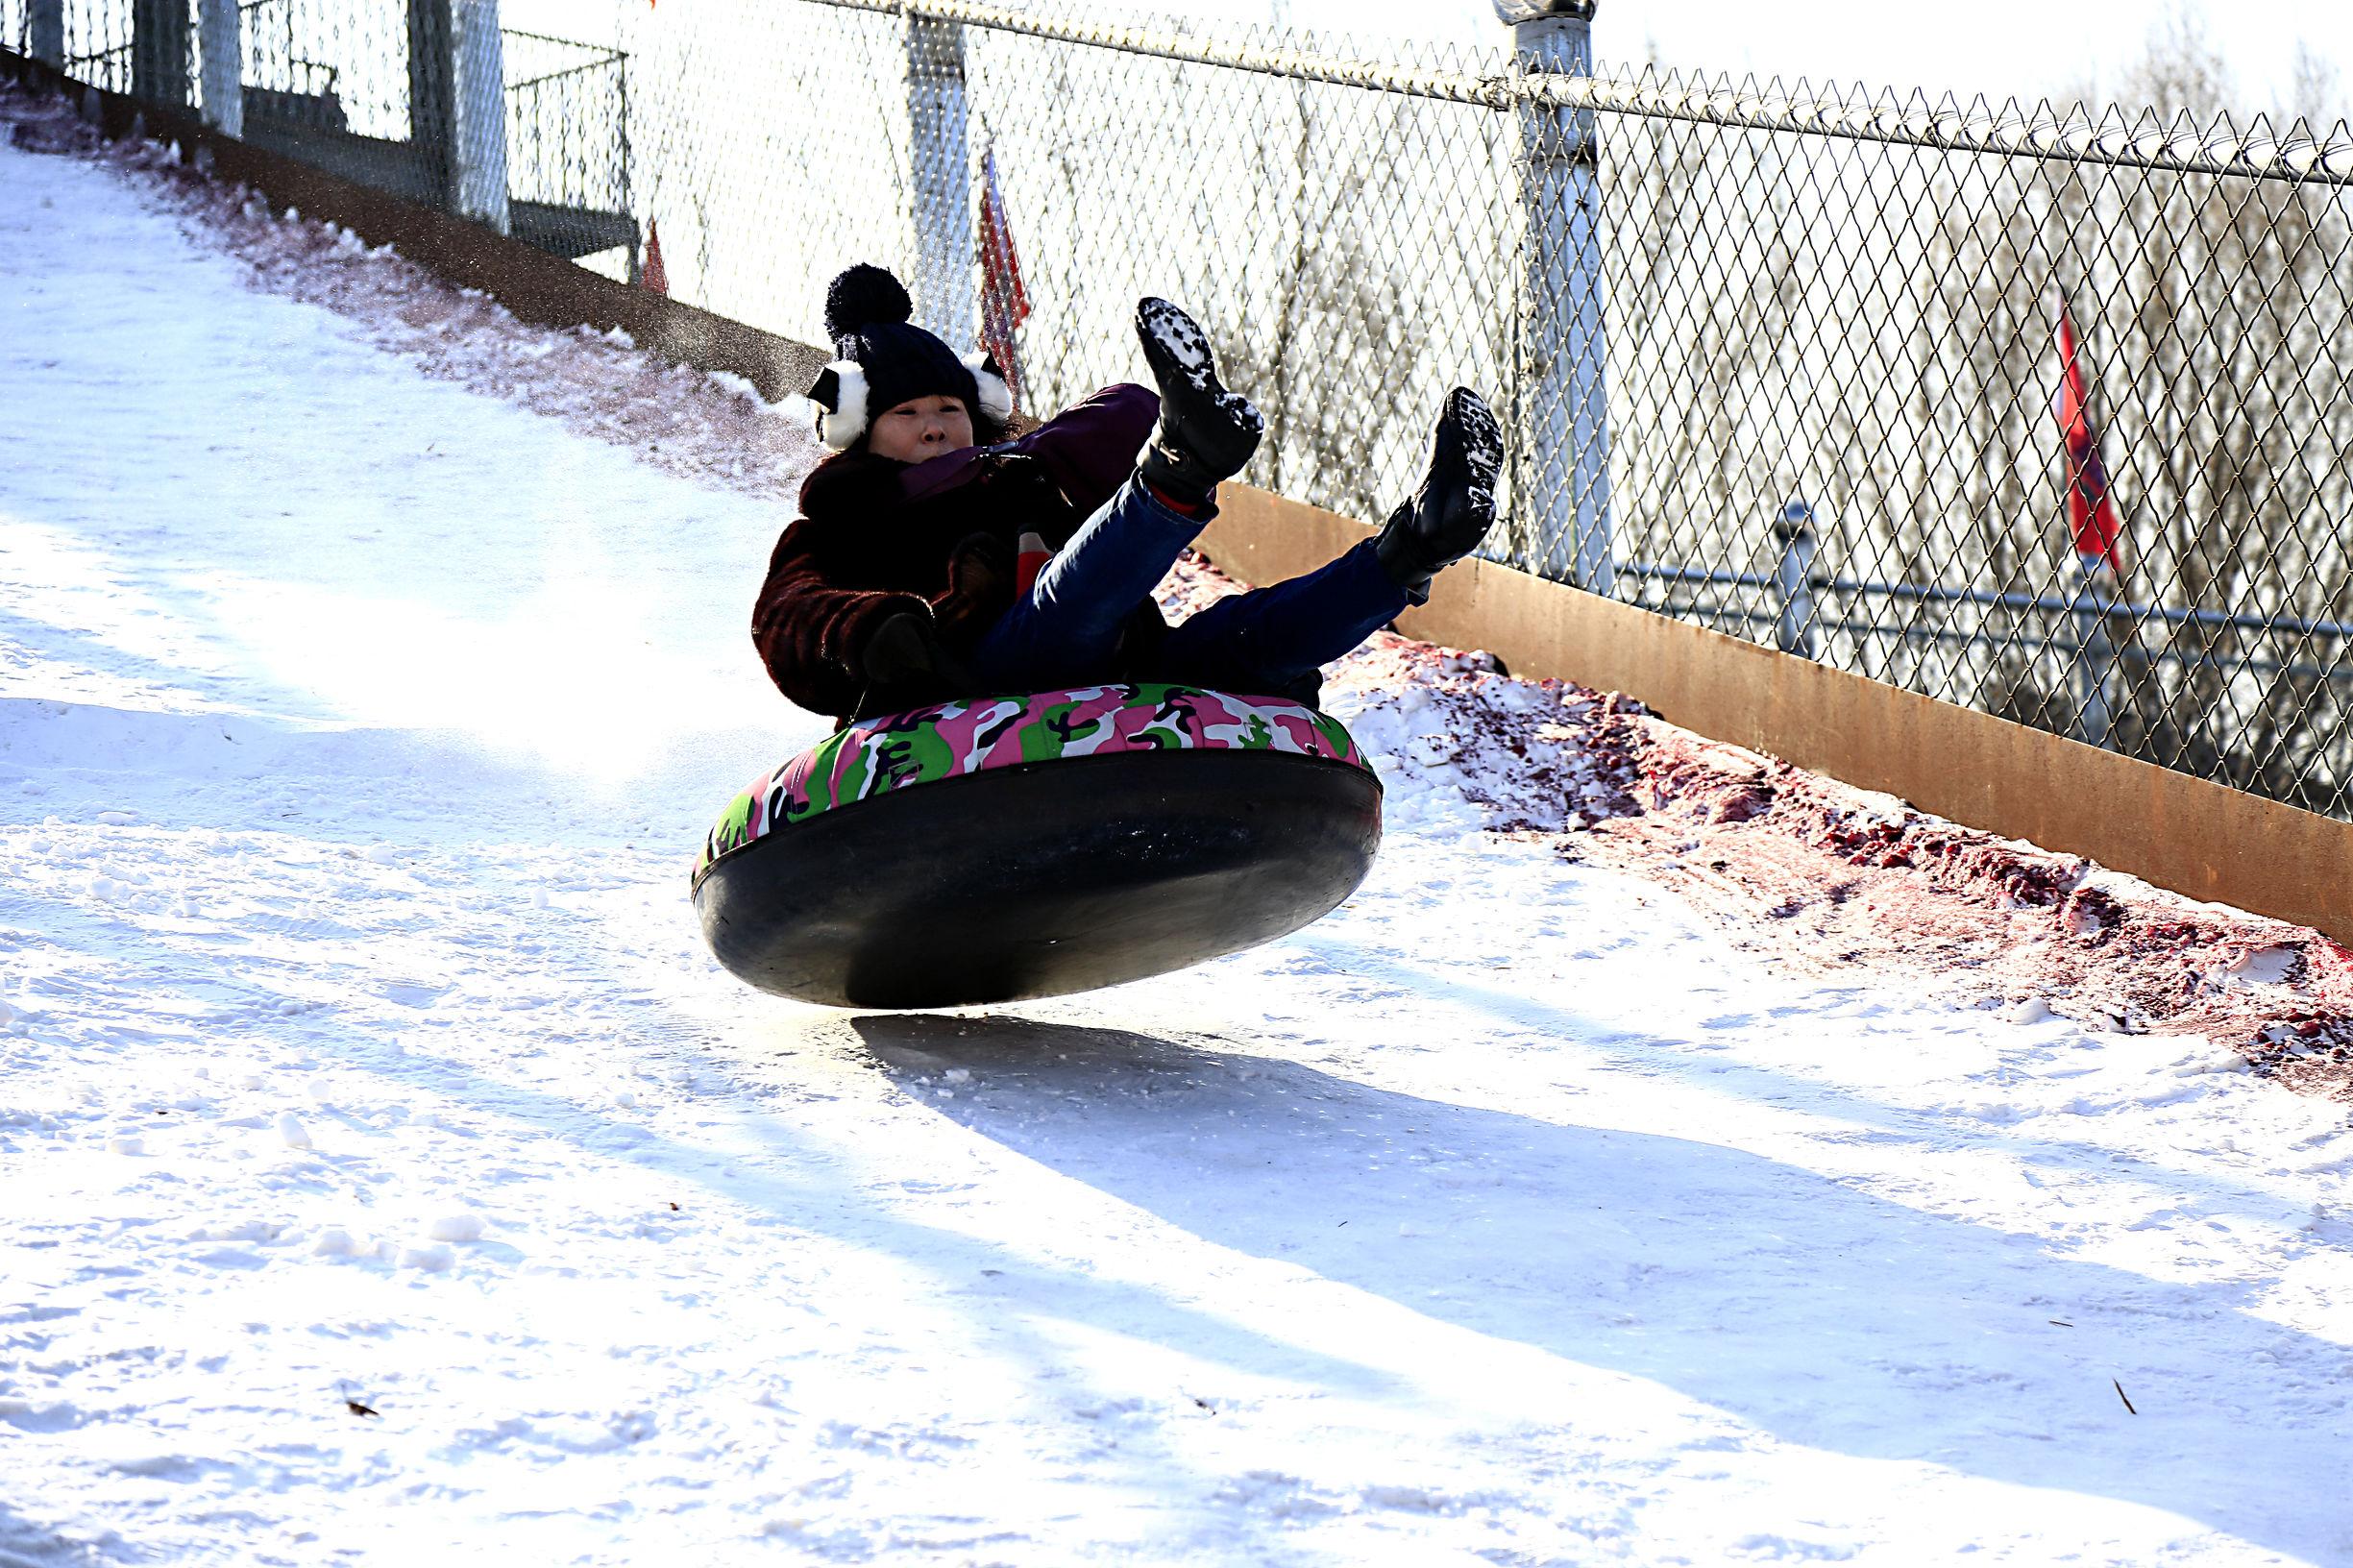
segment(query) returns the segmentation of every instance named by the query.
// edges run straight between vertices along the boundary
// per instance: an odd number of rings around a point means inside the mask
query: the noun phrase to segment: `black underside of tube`
[[[907,1009],[988,1003],[1080,992],[1179,968],[1277,938],[1315,920],[1348,897],[1368,871],[1381,837],[1381,790],[1373,774],[1351,765],[1271,751],[1172,750],[1061,760],[939,780],[833,809],[775,830],[713,865],[694,895],[706,940],[724,968],[760,990],[831,1006]]]

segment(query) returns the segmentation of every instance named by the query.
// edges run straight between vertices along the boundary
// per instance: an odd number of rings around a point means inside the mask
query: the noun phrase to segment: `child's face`
[[[905,401],[883,412],[874,422],[868,443],[870,453],[899,461],[917,462],[970,447],[975,443],[970,416],[962,400],[951,396],[932,395]]]

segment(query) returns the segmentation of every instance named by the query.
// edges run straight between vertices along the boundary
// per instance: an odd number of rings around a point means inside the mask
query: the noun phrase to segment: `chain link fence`
[[[607,270],[634,278],[641,239],[630,192],[625,60],[619,49],[501,26],[497,5],[467,0],[7,0],[0,7],[0,35],[18,52],[59,63],[77,80],[173,108],[195,110],[233,135],[404,198],[461,213],[568,258],[599,257]]]
[[[238,8],[244,135],[499,225],[560,254],[788,336],[817,342],[824,280],[851,259],[879,260],[907,278],[922,319],[960,346],[992,342],[1038,412],[1141,369],[1127,324],[1137,295],[1159,292],[1192,306],[1270,427],[1250,479],[1343,513],[1377,518],[1412,487],[1444,389],[1462,380],[1495,400],[1512,446],[1500,559],[1670,615],[2341,818],[2353,817],[2352,336],[2353,135],[2345,127],[1890,95],[1592,67],[1576,4],[1477,47],[1420,46],[980,0],[665,0],[573,9],[578,43],[498,27],[489,0],[247,0]],[[0,0],[10,40],[35,53],[37,12],[62,13],[61,52],[77,76],[178,104],[205,105],[206,17],[229,0]],[[501,82],[502,138],[463,103]]]
[[[1625,597],[1871,675],[2341,817],[2348,814],[2348,455],[2353,453],[2347,328],[2353,139],[2334,130],[1990,106],[1741,90],[1663,77],[1628,85],[1614,95],[1634,110],[1607,131],[1608,215],[1617,235],[1605,261]],[[2061,413],[2080,409],[2075,451]]]

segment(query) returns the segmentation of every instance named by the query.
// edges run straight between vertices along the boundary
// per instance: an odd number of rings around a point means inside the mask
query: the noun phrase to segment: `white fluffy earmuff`
[[[817,429],[822,443],[833,452],[845,452],[856,444],[866,432],[869,420],[868,384],[864,370],[853,360],[843,359],[828,363],[807,394],[821,408]]]
[[[1014,413],[1013,398],[1009,385],[990,355],[983,351],[962,356],[962,361],[974,377],[981,412],[995,426],[1002,427]]]

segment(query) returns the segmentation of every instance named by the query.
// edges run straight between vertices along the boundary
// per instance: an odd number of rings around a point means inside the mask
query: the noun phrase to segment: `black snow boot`
[[[1486,404],[1474,390],[1458,387],[1450,392],[1435,429],[1431,467],[1416,494],[1394,511],[1376,539],[1376,556],[1391,580],[1406,589],[1415,603],[1427,602],[1434,575],[1475,550],[1492,527],[1496,513],[1495,487],[1502,460],[1501,432]]]
[[[1160,391],[1160,423],[1139,459],[1139,473],[1156,491],[1184,507],[1206,502],[1217,483],[1240,471],[1257,449],[1262,432],[1262,416],[1247,399],[1220,385],[1205,333],[1184,310],[1164,300],[1146,296],[1137,306],[1137,331]]]

